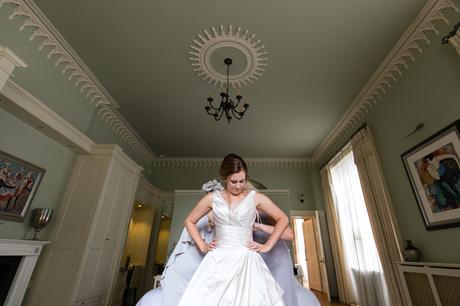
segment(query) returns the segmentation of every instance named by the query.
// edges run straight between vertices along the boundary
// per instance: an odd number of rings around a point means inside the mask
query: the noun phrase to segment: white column
[[[26,63],[8,48],[0,46],[0,91],[12,74],[16,67],[20,67],[24,68],[28,66]]]

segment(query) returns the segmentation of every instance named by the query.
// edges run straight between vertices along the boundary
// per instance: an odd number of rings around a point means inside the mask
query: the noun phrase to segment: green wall
[[[59,205],[70,174],[72,170],[76,155],[63,146],[53,141],[45,135],[30,127],[8,113],[0,109],[0,150],[36,165],[45,169],[45,173],[29,209],[29,212],[23,222],[0,220],[5,222],[0,225],[0,238],[5,239],[17,239],[30,238],[34,231],[29,227],[29,222],[31,209],[38,208],[52,208],[56,209]],[[52,223],[40,233],[40,238],[46,239],[52,226]]]
[[[400,155],[454,121],[460,118],[460,59],[452,46],[440,44],[440,36],[430,35],[432,43],[424,47],[422,55],[416,54],[416,61],[409,63],[409,67],[381,100],[377,103],[364,121],[368,123],[373,135],[393,204],[403,240],[412,240],[414,245],[422,251],[422,261],[433,262],[460,262],[460,227],[430,231],[426,230],[414,195],[403,165]],[[319,207],[323,207],[321,184],[319,171],[315,171],[311,176],[313,196]],[[426,126],[411,137],[405,138],[421,121]],[[447,33],[451,29],[446,26],[441,26],[440,33]]]
[[[413,240],[413,244],[421,250],[424,261],[443,262],[460,262],[460,228],[454,228],[430,231],[426,230],[402,162],[400,155],[460,117],[460,59],[451,45],[440,45],[440,37],[432,36],[432,44],[424,48],[424,54],[417,56],[415,63],[411,63],[409,68],[388,93],[376,106],[367,120],[372,130],[395,208],[397,218],[404,240]],[[407,139],[404,138],[421,122],[425,123],[425,128]],[[444,26],[442,33],[448,32],[449,28]]]

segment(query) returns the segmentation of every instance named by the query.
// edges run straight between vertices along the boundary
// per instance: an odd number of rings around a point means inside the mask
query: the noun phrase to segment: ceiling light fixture
[[[240,120],[242,119],[249,106],[246,102],[243,106],[243,109],[238,109],[238,105],[239,106],[243,97],[238,93],[235,98],[237,102],[236,103],[230,98],[229,91],[229,70],[232,63],[232,58],[225,58],[224,62],[227,66],[226,80],[225,87],[225,92],[221,92],[220,95],[221,101],[219,107],[215,107],[213,104],[214,99],[211,97],[207,98],[208,105],[204,108],[209,115],[213,116],[216,121],[220,120],[224,114],[229,124],[233,118]]]

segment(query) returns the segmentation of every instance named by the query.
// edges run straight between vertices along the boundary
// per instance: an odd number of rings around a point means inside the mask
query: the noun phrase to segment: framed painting
[[[19,221],[23,220],[32,201],[33,197],[37,190],[41,180],[46,170],[1,151],[0,152],[0,218]]]
[[[460,226],[460,119],[448,126],[401,155],[408,176],[418,203],[425,225],[428,230]]]

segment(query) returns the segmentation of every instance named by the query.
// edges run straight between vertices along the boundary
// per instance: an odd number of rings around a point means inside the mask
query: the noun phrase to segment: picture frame
[[[46,170],[42,168],[4,152],[0,150],[0,219],[4,219],[16,221],[23,221]]]
[[[426,139],[401,155],[404,166],[409,179],[427,230],[432,230],[460,226],[460,120],[458,120]]]

